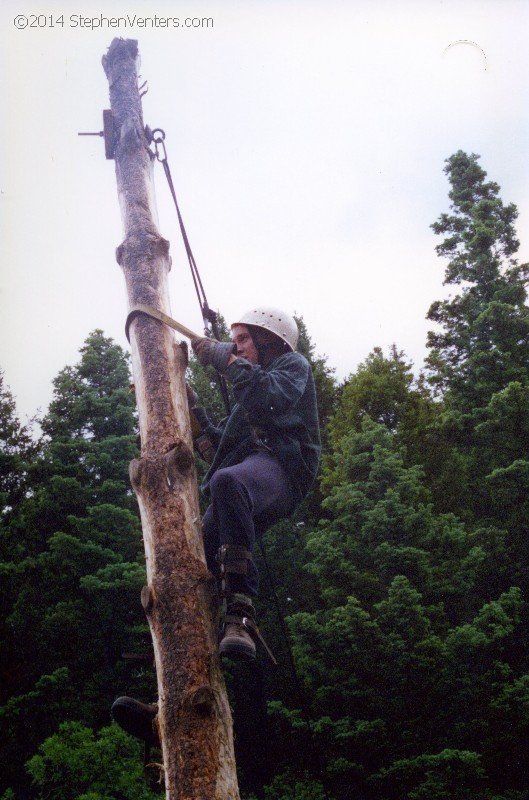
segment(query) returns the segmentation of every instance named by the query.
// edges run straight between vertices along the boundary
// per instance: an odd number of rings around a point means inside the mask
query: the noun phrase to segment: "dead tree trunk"
[[[160,322],[141,314],[132,321],[129,332],[141,438],[141,457],[130,464],[130,478],[139,502],[145,547],[148,583],[141,594],[151,630],[157,671],[159,710],[158,726],[162,745],[167,800],[235,800],[239,797],[233,748],[232,721],[217,653],[214,605],[214,583],[206,568],[201,535],[196,478],[184,378],[187,352],[174,342],[172,330]],[[152,155],[145,136],[137,74],[138,50],[137,41],[114,39],[102,61],[109,83],[112,120],[116,139],[115,152],[117,184],[125,238],[117,250],[117,260],[124,272],[130,306],[144,303],[170,314],[166,276],[170,268],[169,243],[158,233],[152,178]]]

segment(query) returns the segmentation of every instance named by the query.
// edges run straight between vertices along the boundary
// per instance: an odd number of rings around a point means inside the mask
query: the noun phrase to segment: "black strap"
[[[223,554],[224,560],[227,562],[234,560],[243,560],[241,559],[251,560],[252,556],[251,552],[243,546],[229,544],[227,545],[223,545],[221,549]]]
[[[233,574],[246,575],[248,570],[248,563],[252,558],[251,552],[242,546],[227,544],[220,547],[218,551],[218,559],[220,566],[220,570],[221,576],[225,579],[228,574]]]

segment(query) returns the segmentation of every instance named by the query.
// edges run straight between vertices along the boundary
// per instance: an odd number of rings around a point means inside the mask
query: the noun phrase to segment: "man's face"
[[[245,359],[253,364],[258,364],[258,353],[256,348],[249,333],[247,326],[243,325],[234,325],[231,330],[232,341],[237,345],[237,356]]]

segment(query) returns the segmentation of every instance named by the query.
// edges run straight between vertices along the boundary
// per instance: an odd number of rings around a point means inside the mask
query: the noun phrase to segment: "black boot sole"
[[[124,730],[131,735],[151,745],[159,746],[159,741],[158,737],[153,729],[153,721],[156,715],[155,711],[147,705],[128,697],[120,697],[113,704],[111,708],[111,714],[116,723]]]
[[[256,660],[256,653],[250,648],[232,643],[227,642],[225,643],[221,641],[219,648],[220,655],[226,657],[249,662]]]

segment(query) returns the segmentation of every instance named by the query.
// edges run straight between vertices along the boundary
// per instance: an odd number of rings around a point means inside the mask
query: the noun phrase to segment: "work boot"
[[[254,660],[256,656],[256,646],[254,638],[256,628],[254,607],[250,598],[244,594],[234,593],[228,597],[227,609],[218,653],[225,656],[245,660]]]
[[[116,723],[126,732],[145,742],[149,745],[160,746],[159,736],[154,722],[158,712],[158,708],[157,704],[145,704],[126,696],[122,696],[115,700],[111,708],[111,714]]]

